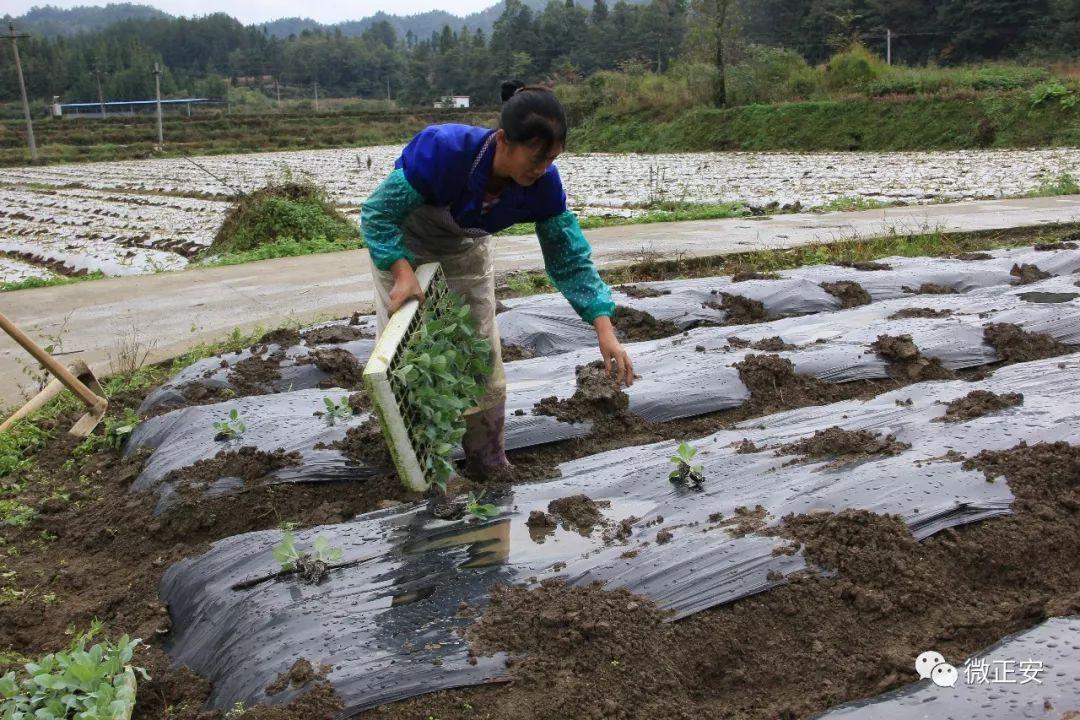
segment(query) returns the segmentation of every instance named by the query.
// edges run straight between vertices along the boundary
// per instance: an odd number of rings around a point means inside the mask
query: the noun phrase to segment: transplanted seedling
[[[233,408],[226,419],[214,422],[214,429],[218,432],[215,436],[215,440],[226,440],[235,438],[246,432],[246,425],[239,418],[238,410]]]
[[[690,485],[699,489],[704,482],[703,467],[700,463],[695,466],[692,462],[697,453],[697,449],[685,442],[681,442],[675,454],[670,459],[676,468],[669,475],[669,479],[673,482]]]
[[[317,537],[314,543],[314,555],[298,550],[295,543],[295,538],[291,530],[286,530],[280,543],[273,548],[273,557],[279,562],[283,573],[298,573],[304,581],[310,584],[318,584],[324,577],[330,564],[339,561],[344,553],[340,547],[331,548],[327,539],[321,536]]]
[[[483,493],[478,496],[474,493],[470,491],[466,504],[466,512],[479,519],[486,520],[498,515],[499,510],[496,505],[489,503],[483,503]]]
[[[329,397],[323,398],[326,409],[324,417],[330,425],[334,425],[337,419],[348,419],[353,414],[353,410],[348,401],[348,397],[344,396],[336,403]]]

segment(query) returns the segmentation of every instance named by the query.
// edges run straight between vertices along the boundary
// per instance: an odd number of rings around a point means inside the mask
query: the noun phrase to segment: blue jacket
[[[394,170],[362,205],[361,218],[365,241],[375,265],[379,270],[386,270],[399,259],[413,260],[403,242],[402,225],[410,213],[423,203],[446,207],[461,228],[477,228],[494,233],[521,222],[535,222],[548,276],[585,321],[590,322],[599,316],[612,316],[614,309],[609,288],[600,278],[591,260],[591,249],[581,230],[575,215],[566,209],[565,194],[557,168],[552,164],[543,177],[531,186],[523,187],[511,181],[504,187],[498,203],[486,213],[482,213],[482,204],[495,153],[495,142],[484,145],[495,131],[489,129],[457,124],[432,125],[416,135],[396,161]]]

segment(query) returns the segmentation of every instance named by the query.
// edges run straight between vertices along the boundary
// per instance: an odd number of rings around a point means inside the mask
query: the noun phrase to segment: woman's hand
[[[630,357],[616,337],[610,318],[606,316],[600,316],[595,319],[593,324],[597,334],[600,351],[604,361],[605,367],[612,378],[621,385],[628,386],[633,385],[634,375],[633,366]]]
[[[392,316],[405,302],[414,298],[422,303],[424,299],[424,294],[414,271],[408,260],[404,259],[399,259],[391,265],[390,270],[394,277],[394,284],[390,292],[390,303],[387,309],[388,316]]]

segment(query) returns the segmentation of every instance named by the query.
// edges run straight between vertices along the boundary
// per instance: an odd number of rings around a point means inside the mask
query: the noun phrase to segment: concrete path
[[[243,265],[102,280],[65,286],[0,293],[0,310],[44,345],[59,337],[64,359],[81,357],[99,373],[107,373],[116,359],[135,346],[152,362],[173,357],[198,343],[220,340],[236,328],[272,327],[288,322],[306,323],[346,316],[356,310],[370,312],[372,295],[366,250],[262,261]],[[1080,195],[1052,198],[971,202],[841,213],[784,215],[757,219],[747,218],[613,227],[587,231],[598,265],[605,266],[632,263],[645,257],[664,258],[706,256],[879,235],[889,231],[970,231],[1080,221]],[[22,370],[32,360],[5,335],[0,332],[0,407],[18,402],[31,383]],[[498,238],[497,271],[541,269],[544,263],[533,235]]]

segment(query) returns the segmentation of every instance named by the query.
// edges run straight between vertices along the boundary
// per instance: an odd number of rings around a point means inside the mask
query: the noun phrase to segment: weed
[[[473,492],[469,492],[465,508],[466,512],[478,519],[485,520],[495,517],[500,512],[496,505],[489,503],[483,503],[483,494],[478,496]]]
[[[214,440],[229,440],[240,436],[246,431],[247,427],[239,417],[238,409],[232,408],[225,420],[215,421],[213,427],[217,431]]]
[[[116,643],[106,640],[87,648],[87,644],[101,631],[101,621],[94,621],[88,631],[77,635],[67,650],[49,654],[35,661],[24,663],[23,672],[10,671],[0,678],[0,716],[7,720],[62,718],[83,718],[87,720],[105,720],[129,715],[134,706],[136,693],[135,672],[145,679],[150,679],[144,669],[129,667],[135,651],[141,640],[123,636]]]
[[[130,408],[125,408],[123,417],[106,417],[100,434],[92,434],[73,450],[74,457],[84,457],[105,448],[119,451],[126,440],[139,424],[141,420],[137,413]]]
[[[682,441],[675,453],[670,459],[676,468],[669,474],[669,480],[676,483],[685,484],[700,488],[704,481],[703,466],[699,464],[695,465],[691,464],[697,453],[697,449]]]
[[[1043,181],[1040,186],[1027,194],[1028,197],[1052,197],[1066,195],[1080,194],[1080,182],[1068,172],[1063,171],[1056,177]]]
[[[37,514],[36,510],[15,500],[0,500],[0,525],[23,526],[27,525],[35,518]]]

